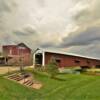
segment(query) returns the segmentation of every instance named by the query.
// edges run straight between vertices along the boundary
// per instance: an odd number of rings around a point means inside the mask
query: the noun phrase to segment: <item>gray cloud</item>
[[[3,11],[7,12],[11,12],[12,9],[11,9],[5,0],[1,0],[0,3],[0,13],[5,12]]]
[[[99,47],[100,37],[99,33],[100,31],[99,26],[100,28],[100,8],[99,10],[100,5],[100,1],[98,0],[15,0],[0,0],[0,43],[3,44],[11,44],[21,42],[23,42],[27,44],[31,47],[33,48],[38,47],[48,48],[50,47],[54,48],[61,47],[57,49],[61,49],[64,48],[73,52],[76,51],[77,53],[81,52],[81,53],[85,54],[86,50],[91,50],[91,54],[92,52],[96,56],[98,52],[99,53],[100,48]],[[96,46],[94,45],[99,44]],[[95,54],[96,51],[97,53]]]
[[[6,31],[6,26],[5,21],[9,14],[10,14],[17,8],[17,4],[16,4],[15,0],[8,0],[10,1],[6,0],[0,0],[0,32],[3,33],[4,33],[5,29]]]
[[[81,21],[82,22],[84,23],[90,20],[92,18],[89,19],[88,17],[90,13],[87,9],[81,11],[73,17],[76,22],[76,23]]]
[[[24,29],[14,31],[13,33],[18,36],[28,36],[32,35],[30,36],[37,34],[37,31],[31,27],[27,27],[23,28]]]
[[[7,13],[12,12],[13,9],[17,6],[14,0],[8,0],[10,1],[4,0],[0,0],[0,15],[1,15],[6,12]]]
[[[74,32],[69,33],[69,35],[68,36],[63,38],[62,40],[61,47],[66,47],[66,46],[70,47],[75,46],[88,46],[92,44],[95,44],[96,41],[96,43],[100,42],[100,12],[99,14],[100,10],[99,8],[100,6],[100,1],[98,0],[92,0],[94,1],[89,0],[85,1],[87,0],[84,0],[84,2],[86,5],[85,9],[83,5],[82,4],[83,8],[81,6],[81,10],[77,8],[80,8],[79,4],[77,7],[77,3],[73,10],[74,12],[77,11],[79,12],[73,14],[72,17],[72,18],[75,22],[78,27],[79,27],[78,30],[77,30]],[[77,0],[80,4],[82,3],[78,0]]]
[[[100,7],[100,0],[92,0],[92,1],[90,0],[86,1],[89,2],[87,3],[88,4],[87,7],[79,11],[78,13],[74,14],[73,18],[76,23],[80,25],[85,24],[86,25],[88,24],[89,25],[89,23],[95,22],[94,21],[96,22],[96,21],[99,21],[100,22],[99,20],[100,20],[100,13],[99,12],[100,12],[99,6]],[[89,3],[89,4],[88,3]]]
[[[90,45],[86,46],[77,46],[73,47],[75,46],[68,48],[67,47],[67,52],[73,52],[73,53],[82,55],[87,56],[98,58],[100,58],[100,54],[99,56],[100,52],[100,46],[99,41],[98,43],[94,43]]]
[[[39,47],[44,48],[51,48],[49,47],[55,48],[56,47],[55,44],[54,44],[50,42],[46,42],[44,45],[44,43],[39,45],[41,46]]]
[[[93,27],[86,29],[86,30],[79,33],[75,35],[72,35],[76,33],[73,33],[67,37],[65,37],[62,41],[64,42],[61,43],[61,47],[63,47],[68,46],[66,47],[70,46],[68,47],[73,46],[77,46],[88,45],[92,44],[96,41],[100,42],[100,28],[98,27]]]
[[[46,6],[45,1],[46,0],[37,0],[37,4],[38,3],[40,7],[45,7]]]

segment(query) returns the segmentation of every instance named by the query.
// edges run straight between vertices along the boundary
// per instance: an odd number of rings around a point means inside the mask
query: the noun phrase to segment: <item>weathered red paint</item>
[[[25,65],[32,65],[32,60],[31,49],[25,46],[24,45],[24,49],[19,48],[19,46],[17,45],[5,45],[1,48],[4,50],[2,50],[4,55],[7,56],[9,56],[13,58],[9,60],[8,59],[8,64],[11,65],[19,65],[20,63],[20,58],[22,60],[22,64]]]
[[[93,59],[85,58],[81,57],[73,56],[66,55],[53,53],[47,52],[45,52],[45,64],[48,64],[50,60],[52,57],[56,57],[60,59],[59,67],[67,67],[80,66],[85,66],[92,67],[98,65],[100,65],[100,60]],[[80,63],[76,63],[75,60],[80,61]]]

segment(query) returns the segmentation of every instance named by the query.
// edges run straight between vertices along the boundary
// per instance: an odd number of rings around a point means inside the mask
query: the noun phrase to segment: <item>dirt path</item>
[[[0,66],[0,74],[4,74],[10,72],[17,70],[19,70],[19,67],[15,67],[11,66],[13,67],[7,66],[8,67],[4,66]]]

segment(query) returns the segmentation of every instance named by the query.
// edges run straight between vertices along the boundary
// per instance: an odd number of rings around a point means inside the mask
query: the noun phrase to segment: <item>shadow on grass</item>
[[[53,79],[60,81],[65,81],[67,80],[62,78],[56,77],[50,77]]]
[[[47,77],[51,79],[53,79],[59,81],[66,81],[66,79],[60,78],[56,76],[54,77],[50,76],[47,72],[42,72],[35,70],[26,70],[29,72],[34,73],[32,74],[37,75],[43,77]],[[63,75],[62,73],[61,75]],[[58,75],[59,75],[59,74],[58,73]]]

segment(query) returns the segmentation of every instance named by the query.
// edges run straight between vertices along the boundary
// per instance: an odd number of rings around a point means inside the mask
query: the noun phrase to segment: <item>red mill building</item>
[[[52,57],[55,58],[56,62],[58,63],[59,67],[70,67],[74,66],[75,68],[75,66],[88,67],[96,66],[100,66],[100,59],[95,58],[91,57],[87,57],[74,54],[63,52],[61,52],[49,50],[40,49],[38,48],[34,53],[34,65],[39,65],[43,66],[47,65]]]
[[[3,49],[2,52],[3,50],[3,55],[5,58],[5,64],[8,65],[21,65],[19,64],[26,65],[32,65],[32,58],[31,53],[31,49],[24,44],[25,43],[21,43],[17,45],[4,45],[2,49]]]

